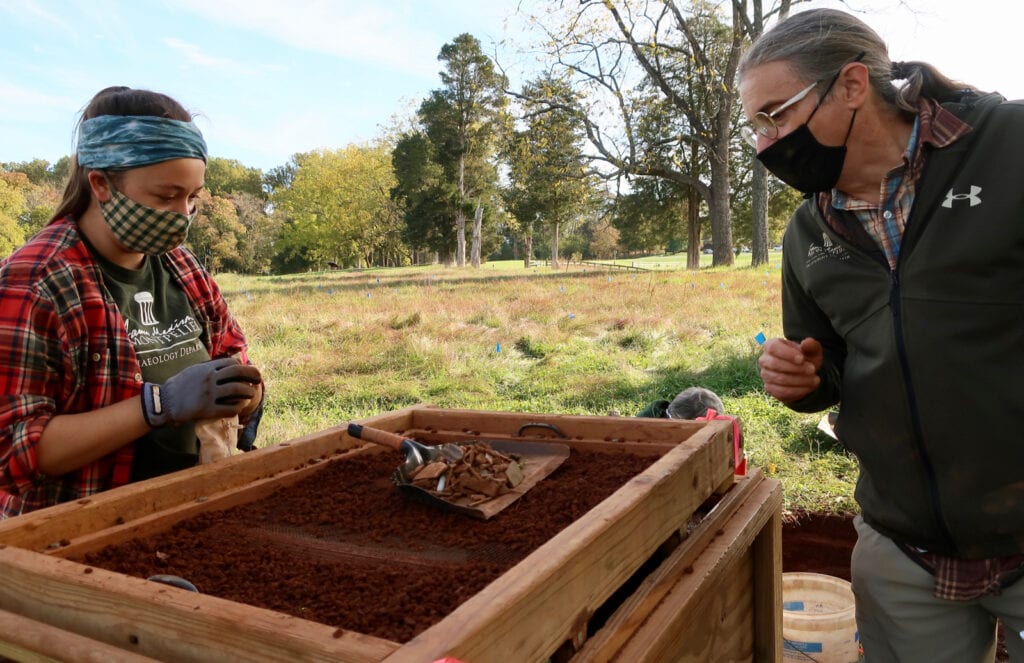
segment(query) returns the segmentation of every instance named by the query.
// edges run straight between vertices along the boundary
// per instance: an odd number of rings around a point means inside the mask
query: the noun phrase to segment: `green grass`
[[[489,263],[479,270],[430,267],[302,274],[276,277],[216,276],[232,309],[250,338],[250,356],[264,374],[269,393],[259,443],[267,446],[358,418],[418,403],[488,410],[603,415],[613,411],[633,415],[655,399],[670,398],[687,386],[702,385],[722,395],[727,411],[743,420],[749,462],[783,482],[787,509],[853,511],[856,460],[815,428],[820,415],[794,414],[764,393],[756,368],[758,331],[770,337],[780,333],[778,254],[769,266],[637,272],[575,265],[555,271],[548,267],[523,268],[520,260]]]
[[[614,265],[635,267],[648,270],[679,270],[686,269],[687,256],[685,252],[672,254],[647,256],[635,258],[619,258],[611,260],[598,260],[593,262]],[[732,268],[749,268],[751,264],[751,253],[741,253],[734,256],[734,264]],[[781,252],[771,251],[769,255],[769,262],[768,269],[779,269],[781,262]],[[700,268],[711,268],[713,255],[701,253],[700,258]]]

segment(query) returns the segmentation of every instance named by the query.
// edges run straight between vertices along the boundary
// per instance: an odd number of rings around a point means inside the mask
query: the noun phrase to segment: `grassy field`
[[[749,462],[783,481],[787,509],[854,511],[852,496],[857,461],[815,428],[821,415],[799,415],[788,410],[763,393],[756,366],[759,331],[769,337],[780,334],[779,257],[767,267],[638,272],[576,265],[556,272],[547,267],[523,268],[521,262],[489,263],[479,270],[430,267],[319,273],[273,277],[216,276],[230,305],[249,337],[251,358],[262,369],[269,393],[259,444],[277,443],[361,417],[422,402],[440,406],[507,411],[604,415],[613,411],[632,416],[655,399],[670,398],[687,386],[702,385],[720,394],[728,411],[743,420]]]

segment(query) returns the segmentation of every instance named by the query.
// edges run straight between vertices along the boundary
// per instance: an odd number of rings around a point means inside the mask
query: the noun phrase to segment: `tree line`
[[[512,89],[500,65],[471,34],[460,34],[439,50],[440,84],[419,105],[407,127],[391,130],[367,143],[294,154],[287,163],[264,172],[230,159],[211,157],[188,245],[209,270],[267,274],[339,267],[394,266],[437,262],[462,266],[499,258],[564,260],[687,251],[687,266],[696,270],[702,248],[711,246],[714,265],[730,265],[739,246],[750,247],[754,265],[764,263],[798,197],[765,174],[740,134],[742,120],[734,84],[740,51],[770,18],[788,14],[790,0],[765,11],[760,0],[734,0],[728,5],[704,2],[584,0],[578,3],[542,3],[542,13],[529,17],[544,35],[532,47],[544,53],[544,70],[519,89]],[[69,156],[51,164],[44,160],[0,163],[0,255],[7,255],[51,219],[69,173]]]

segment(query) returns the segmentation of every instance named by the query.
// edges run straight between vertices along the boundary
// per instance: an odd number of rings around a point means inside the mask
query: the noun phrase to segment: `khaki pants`
[[[889,539],[872,528],[858,515],[854,523],[859,536],[852,555],[852,586],[856,600],[856,616],[859,634],[867,663],[938,663],[991,663],[995,658],[997,618],[1003,621],[1006,645],[1012,663],[1024,662],[1024,641],[1019,634],[1024,628],[1024,581],[1017,581],[998,596],[988,596],[971,602],[956,602],[934,598],[934,577],[910,559]]]

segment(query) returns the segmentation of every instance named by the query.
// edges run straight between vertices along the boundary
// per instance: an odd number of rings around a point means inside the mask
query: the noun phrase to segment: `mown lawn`
[[[790,411],[763,393],[756,366],[759,331],[769,337],[780,334],[778,253],[772,263],[766,267],[639,272],[575,265],[555,271],[548,267],[523,268],[521,262],[489,263],[479,270],[430,267],[315,273],[274,277],[216,276],[232,308],[249,336],[251,357],[264,374],[269,393],[259,444],[277,443],[361,417],[422,402],[448,407],[509,411],[603,415],[613,411],[633,415],[655,399],[670,398],[687,386],[702,385],[721,395],[729,413],[742,417],[749,461],[783,482],[787,509],[854,511],[855,459],[815,428],[821,415],[801,415]]]

